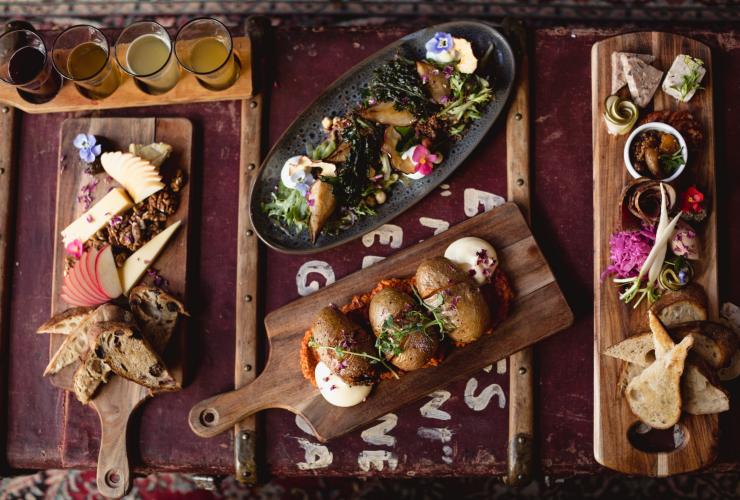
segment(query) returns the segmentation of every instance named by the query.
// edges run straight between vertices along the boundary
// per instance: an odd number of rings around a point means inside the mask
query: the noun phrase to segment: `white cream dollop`
[[[474,73],[477,68],[478,61],[474,54],[471,44],[468,40],[460,38],[454,38],[454,44],[453,46],[459,60],[456,65],[456,69],[462,73],[470,74]]]
[[[480,284],[484,284],[490,281],[490,279],[498,265],[497,253],[493,246],[485,240],[475,237],[464,237],[450,244],[446,250],[444,256],[470,275]]]
[[[310,170],[312,162],[311,159],[306,156],[295,156],[288,159],[285,163],[281,171],[281,181],[288,189],[296,189],[297,185],[305,180],[306,176]]]
[[[370,393],[372,389],[373,385],[351,385],[346,382],[339,376],[331,372],[327,365],[320,361],[316,366],[314,374],[319,391],[326,401],[335,406],[342,407],[350,407],[363,402]]]

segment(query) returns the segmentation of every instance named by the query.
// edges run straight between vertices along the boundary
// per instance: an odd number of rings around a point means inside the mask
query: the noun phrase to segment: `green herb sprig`
[[[470,122],[481,118],[482,108],[493,98],[493,93],[487,81],[475,75],[467,75],[457,72],[450,77],[450,86],[454,98],[440,111],[439,116],[451,124],[449,131],[450,136],[459,136],[465,129]]]
[[[393,368],[383,359],[363,352],[357,352],[348,350],[343,348],[339,345],[335,346],[322,345],[318,343],[312,338],[308,342],[309,347],[316,349],[323,349],[333,351],[336,353],[337,357],[340,361],[347,356],[355,356],[368,359],[373,363],[378,363],[384,366],[396,379],[400,378]]]
[[[664,172],[666,172],[669,176],[676,172],[677,169],[684,165],[683,148],[682,146],[681,148],[672,154],[671,155],[665,154],[660,155],[659,161],[663,168]]]
[[[396,356],[403,352],[402,346],[405,339],[411,334],[415,332],[420,331],[429,337],[429,329],[434,327],[438,328],[440,332],[443,332],[444,324],[437,318],[431,319],[418,310],[412,309],[394,317],[393,315],[388,315],[381,327],[381,332],[376,341],[375,346],[381,355]],[[444,333],[440,333],[443,337]]]
[[[686,98],[692,91],[702,89],[699,82],[702,76],[698,69],[704,66],[703,60],[689,56],[685,56],[684,62],[689,69],[690,67],[690,72],[683,75],[680,83],[670,87],[680,93],[680,101],[685,101]]]

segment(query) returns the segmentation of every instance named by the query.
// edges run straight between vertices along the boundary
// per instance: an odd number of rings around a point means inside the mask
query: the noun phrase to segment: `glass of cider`
[[[115,53],[118,63],[122,69],[133,77],[141,89],[151,94],[162,94],[172,89],[177,83],[181,74],[180,66],[173,52],[173,44],[167,30],[158,23],[151,21],[141,21],[128,26],[120,35],[115,46]]]
[[[69,28],[61,33],[54,42],[52,52],[52,60],[55,67],[62,76],[74,82],[80,92],[87,97],[93,99],[102,99],[109,96],[118,88],[121,78],[117,67],[112,61],[108,40],[102,32],[93,26],[83,25],[77,25]]]
[[[0,78],[6,83],[15,86],[19,94],[28,101],[36,104],[47,102],[57,94],[61,86],[61,78],[52,65],[43,40],[36,32],[28,29],[16,29],[7,31],[0,36]]]
[[[199,18],[186,23],[177,33],[175,43],[175,54],[181,65],[188,71],[194,74],[203,86],[211,90],[223,90],[234,84],[239,77],[240,67],[238,59],[234,53],[232,38],[227,28],[219,21],[209,18]]]

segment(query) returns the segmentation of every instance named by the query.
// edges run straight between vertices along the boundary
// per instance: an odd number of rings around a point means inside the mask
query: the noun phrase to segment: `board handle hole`
[[[207,408],[201,412],[200,417],[201,424],[205,426],[205,427],[209,427],[214,425],[218,423],[218,413],[215,409],[211,408]]]
[[[120,484],[121,480],[121,475],[117,469],[111,469],[106,472],[105,477],[105,481],[106,485],[112,488],[116,488]]]
[[[641,451],[648,453],[668,453],[673,452],[681,448],[688,440],[688,433],[681,423],[675,425],[671,428],[662,430],[652,428],[643,423],[638,421],[633,424],[629,429],[627,433],[628,439],[632,446]]]

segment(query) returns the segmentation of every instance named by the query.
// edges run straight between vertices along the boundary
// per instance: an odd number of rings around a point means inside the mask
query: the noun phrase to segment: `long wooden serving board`
[[[81,187],[90,181],[90,176],[85,173],[72,142],[77,133],[88,133],[107,140],[105,148],[127,151],[130,143],[164,142],[173,146],[172,155],[161,168],[164,179],[168,180],[177,168],[181,169],[188,180],[180,191],[180,201],[177,211],[168,218],[168,224],[182,219],[182,226],[167,244],[154,266],[167,281],[167,289],[176,296],[186,298],[188,222],[191,163],[192,123],[185,118],[81,118],[66,120],[62,125],[60,137],[53,276],[52,283],[52,315],[68,308],[60,298],[65,254],[59,233],[85,210],[76,201]],[[101,388],[91,404],[100,417],[102,432],[98,463],[97,485],[100,492],[107,497],[120,497],[128,490],[130,474],[126,448],[126,431],[130,415],[151,394],[147,388],[113,375],[109,382]],[[182,383],[185,337],[184,325],[182,321],[163,356],[172,375]],[[70,406],[79,404],[69,392],[66,396],[63,448],[76,438],[75,422],[68,418],[71,412]],[[72,389],[72,377],[79,363],[74,363],[50,378],[53,384],[68,391]],[[94,200],[100,200],[114,184],[104,173],[96,175],[99,182],[94,191]],[[63,335],[52,335],[50,339],[50,356],[56,351],[64,340]]]
[[[626,473],[663,476],[699,469],[715,460],[718,438],[718,419],[716,415],[702,416],[684,415],[679,423],[684,436],[683,444],[671,452],[651,452],[638,450],[628,437],[628,432],[639,421],[630,411],[625,400],[616,393],[621,361],[600,354],[608,347],[639,331],[647,331],[647,308],[644,304],[635,309],[620,302],[617,288],[609,279],[601,280],[601,274],[609,262],[609,236],[621,227],[620,192],[630,178],[623,161],[623,151],[627,136],[609,136],[603,117],[603,104],[611,89],[611,53],[616,51],[652,54],[656,56],[654,67],[666,72],[678,54],[686,54],[703,59],[707,70],[702,86],[690,102],[682,105],[659,89],[653,100],[654,110],[689,110],[703,126],[705,138],[703,148],[691,154],[684,177],[690,175],[709,200],[709,217],[700,225],[695,225],[701,242],[701,260],[694,264],[695,281],[704,287],[709,299],[710,320],[718,317],[714,124],[713,119],[713,69],[711,51],[706,45],[685,37],[661,32],[642,32],[623,35],[606,39],[595,44],[592,49],[592,93],[594,205],[594,316],[595,329],[594,366],[594,456],[604,466]]]
[[[323,441],[339,436],[405,404],[420,398],[458,378],[472,374],[486,366],[569,326],[573,320],[573,315],[549,267],[520,211],[514,203],[509,203],[468,220],[434,237],[349,276],[328,287],[272,312],[264,319],[270,346],[270,353],[266,368],[254,382],[239,389],[204,400],[191,409],[188,422],[195,433],[204,437],[210,437],[227,430],[246,416],[268,408],[282,408],[303,416],[313,429],[317,438]],[[301,374],[299,356],[301,341],[319,309],[331,303],[340,304],[348,303],[353,295],[370,291],[381,279],[412,276],[423,259],[443,254],[449,244],[462,236],[477,236],[491,242],[497,250],[502,267],[511,280],[515,295],[509,318],[496,328],[495,332],[466,347],[454,350],[439,366],[407,373],[399,380],[383,381],[375,387],[365,403],[349,408],[338,408],[327,403],[313,386]]]

